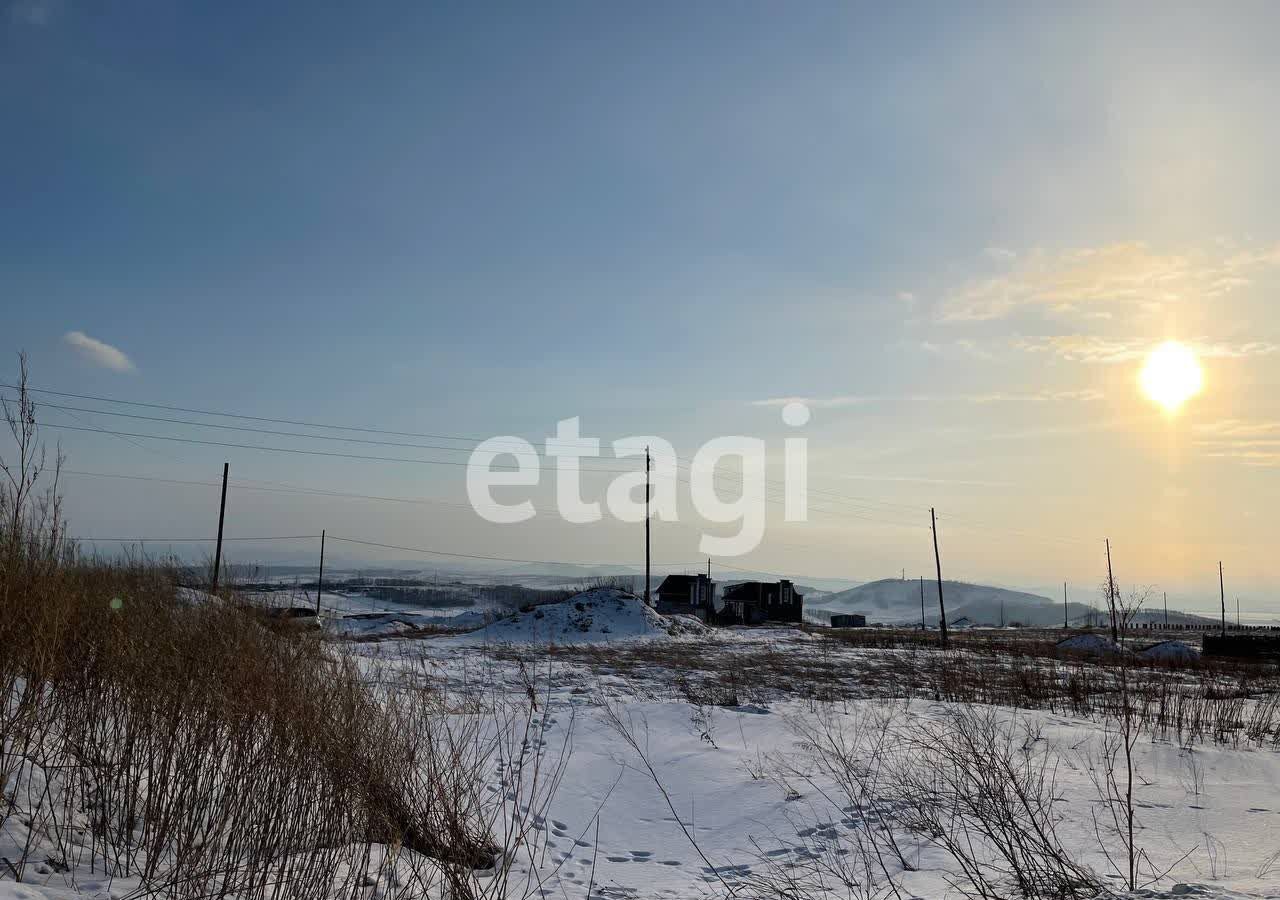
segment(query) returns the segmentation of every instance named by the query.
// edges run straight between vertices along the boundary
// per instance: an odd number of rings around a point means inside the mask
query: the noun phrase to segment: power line
[[[247,484],[242,481],[230,481],[231,486],[244,490],[271,493],[340,498],[414,505],[434,505],[477,510],[482,508],[470,503],[464,503],[428,498],[400,498],[289,485],[278,482],[261,482],[270,485],[281,485],[277,487],[269,487]],[[84,471],[80,470],[64,470],[63,474],[74,476],[109,478],[192,486],[219,487],[219,482]],[[880,520],[844,511],[813,507],[811,511],[842,518],[850,518],[882,525],[912,529],[922,528],[922,526],[888,520]],[[782,503],[778,498],[765,496],[766,503]],[[545,508],[535,507],[535,512],[548,512]]]
[[[340,537],[330,534],[329,539],[360,545],[412,553],[489,561],[509,562],[525,564],[554,565],[572,565],[582,567],[622,566],[635,568],[638,564],[634,563],[584,562],[571,562],[547,560],[511,558],[505,557],[440,551],[435,549],[410,547],[350,538]],[[675,567],[693,565],[700,565],[700,563],[655,563],[654,565],[665,567]]]
[[[71,407],[55,404],[43,404],[47,408],[65,411],[90,412],[142,420],[200,427],[310,439],[434,450],[449,452],[469,452],[467,448],[459,448],[355,438],[336,437],[240,426],[201,422],[96,410],[87,410],[77,407]],[[879,520],[850,513],[850,517],[884,524],[913,528],[918,526],[887,520]],[[122,433],[94,426],[92,430],[101,433],[118,436],[132,444],[150,452],[148,448],[124,437]],[[719,473],[712,471],[712,477],[717,479],[736,478],[740,484],[743,476],[733,473]],[[582,472],[605,472],[626,471],[593,468],[582,468]],[[528,453],[509,451],[510,455],[518,457],[529,457]],[[853,507],[873,512],[881,512],[879,510],[856,505]],[[181,439],[162,436],[149,436],[158,439],[179,440]],[[767,498],[772,502],[783,502],[775,498]],[[536,451],[533,455],[535,459],[541,460]],[[834,512],[818,507],[818,511]],[[770,480],[765,478],[765,484],[770,486]],[[690,480],[686,479],[681,483],[690,484]],[[810,491],[822,495],[822,491]],[[55,428],[60,426],[54,425],[46,425]],[[774,480],[773,485],[781,484]]]
[[[152,409],[313,428],[453,441],[479,442],[486,439],[469,436],[414,432],[257,416],[35,388],[27,389],[37,393]],[[88,428],[45,423],[45,427],[95,432],[117,437],[150,452],[146,447],[128,439],[158,440],[203,445],[372,461],[403,462],[430,465],[468,466],[469,463],[452,460],[413,459],[256,445],[119,431],[97,427]],[[468,448],[439,446],[300,433],[141,415],[52,404],[41,404],[57,410],[94,413],[189,426],[224,429],[306,439],[418,448],[446,452],[468,452]],[[846,495],[809,486],[808,492],[866,513],[890,512],[884,507],[919,513],[926,508],[855,495]],[[1041,534],[998,526],[946,513],[938,518],[966,527],[1006,533],[1033,540],[1083,546],[1093,542],[1078,538]],[[915,530],[925,526],[850,512],[811,506],[811,511]],[[580,472],[627,475],[636,470],[582,467]],[[730,479],[742,485],[743,474],[712,471],[713,479]],[[785,490],[786,482],[765,478],[766,489]],[[677,468],[681,462],[692,474],[693,460],[676,455]],[[783,501],[766,495],[766,502],[778,503]],[[492,471],[514,471],[518,469],[503,467]],[[518,458],[529,454],[507,451]],[[539,461],[539,470],[552,469]],[[17,388],[0,381],[0,387]],[[677,481],[691,485],[689,478],[681,479]]]
[[[60,430],[69,430],[184,443],[199,445],[253,450],[371,461],[394,462],[427,465],[445,465],[461,467],[470,466],[469,462],[433,460],[342,453],[334,451],[325,451],[255,445],[180,437],[118,431],[42,422],[39,426]],[[631,474],[636,470],[624,469],[582,469],[583,472],[614,474]],[[518,471],[514,468],[505,469],[493,468],[492,471]],[[545,469],[545,465],[536,468]]]
[[[243,432],[338,442],[467,453],[473,452],[474,448],[446,446],[311,434],[287,431],[169,418],[91,409],[44,403],[42,408],[71,412],[83,412],[155,422]],[[508,455],[529,457],[529,453],[512,450],[503,452]],[[104,429],[95,429],[110,434],[115,433]],[[533,456],[540,458],[535,449]]]
[[[27,388],[33,392],[122,405],[260,422],[364,433],[478,443],[494,439],[471,436],[399,431],[361,426],[351,426],[205,410],[197,408],[159,404],[35,388]],[[846,495],[811,487],[809,492],[850,503],[872,504],[923,513],[926,508],[856,495]],[[213,424],[155,418],[154,421],[171,421],[175,423],[246,430],[235,426],[219,426]],[[294,433],[264,431],[264,433],[290,434],[294,436],[321,439],[348,440],[339,438],[327,438],[321,435],[298,435]],[[152,418],[100,410],[81,410],[103,414],[138,418]],[[693,460],[686,457],[675,456],[676,461],[692,466]],[[0,382],[0,387],[18,389],[13,385]],[[598,439],[582,438],[584,446]],[[775,486],[782,483],[774,479],[765,479]],[[461,450],[465,448],[429,448],[425,449]],[[53,404],[44,404],[54,408],[60,408]],[[723,477],[734,477],[731,472]]]
[[[74,537],[73,540],[91,543],[202,543],[211,543],[216,541],[217,537],[202,538],[141,537]],[[270,541],[319,539],[320,535],[309,535],[268,536],[254,537],[223,537],[223,541],[259,542]]]

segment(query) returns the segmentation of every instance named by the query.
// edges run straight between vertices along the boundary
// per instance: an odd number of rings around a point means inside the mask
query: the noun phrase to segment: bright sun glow
[[[1149,354],[1140,375],[1140,384],[1146,395],[1170,413],[1177,412],[1186,401],[1200,392],[1203,385],[1203,376],[1200,364],[1194,353],[1186,345],[1173,341],[1168,341],[1158,347]]]

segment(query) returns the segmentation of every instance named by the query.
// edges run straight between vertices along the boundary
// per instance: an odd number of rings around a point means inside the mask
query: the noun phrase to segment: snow
[[[176,592],[176,598],[179,604],[189,606],[197,606],[220,603],[220,598],[204,591],[186,587],[177,587]]]
[[[675,637],[684,634],[702,634],[708,628],[697,620],[686,616],[662,616],[635,595],[615,588],[598,588],[581,593],[565,601],[537,606],[497,621],[483,628],[454,640],[460,644],[575,644]]]
[[[701,705],[665,691],[650,671],[629,677],[617,663],[630,641],[634,648],[687,652],[673,678],[694,670],[699,659],[722,653],[736,661],[750,649],[815,663],[835,658],[843,663],[904,652],[845,648],[823,636],[786,628],[709,629],[693,618],[662,616],[629,592],[597,588],[560,603],[539,606],[463,635],[424,636],[425,625],[481,624],[483,614],[413,615],[400,611],[324,619],[326,632],[356,654],[372,680],[389,671],[427,673],[447,691],[479,690],[518,704],[529,688],[524,664],[494,650],[497,645],[513,645],[543,673],[536,716],[546,730],[531,744],[552,769],[560,747],[569,747],[568,770],[546,807],[536,812],[526,845],[512,858],[511,896],[561,897],[565,900],[652,898],[681,900],[723,895],[778,866],[799,865],[835,848],[865,825],[838,797],[838,786],[808,764],[801,729],[824,715],[851,733],[876,716],[894,714],[902,727],[945,720],[963,707],[920,699],[885,699],[893,684],[840,684],[844,694],[831,703],[793,694],[744,706]],[[1135,897],[1280,897],[1280,753],[1273,748],[1204,744],[1190,748],[1146,735],[1134,747],[1140,842],[1157,867],[1174,866],[1167,877]],[[1107,733],[1106,723],[1057,713],[993,708],[1008,727],[1059,760],[1055,807],[1063,819],[1059,833],[1072,857],[1102,873],[1111,871],[1096,838],[1095,753]],[[0,871],[0,900],[105,900],[140,888],[136,883],[107,883],[87,872],[59,874],[30,869],[29,883],[14,884]],[[903,836],[913,871],[902,873],[903,898],[954,898],[955,864],[917,836]],[[1057,645],[1060,649],[1093,655],[1119,652],[1105,635],[1078,634]],[[1143,651],[1153,658],[1180,658],[1194,647],[1172,640]],[[13,824],[14,832],[0,834],[0,856],[10,856],[28,837]],[[548,645],[606,644],[569,656],[547,654]],[[618,733],[618,721],[631,730],[654,775]],[[505,789],[496,771],[484,791],[497,799]],[[602,653],[596,668],[582,661],[587,653]],[[763,672],[743,671],[744,679],[767,678]]]
[[[452,615],[430,615],[396,612],[355,614],[324,618],[321,625],[328,636],[341,639],[371,639],[410,635],[433,629],[464,630],[482,627],[487,621],[485,614],[468,611]]]
[[[1091,634],[1074,635],[1057,643],[1058,650],[1090,655],[1105,655],[1121,653],[1121,649],[1118,645],[1109,639],[1099,635]]]
[[[1001,620],[1003,603],[1004,622],[1019,621],[1028,625],[1056,625],[1062,623],[1063,607],[1046,597],[1002,588],[949,581],[943,581],[948,620],[966,618],[977,624],[995,624]],[[921,614],[920,582],[914,580],[888,579],[862,585],[852,589],[824,596],[813,603],[806,599],[806,606],[829,613],[860,613],[866,615],[868,622],[903,623],[919,624]],[[937,583],[925,584],[926,619],[931,625],[938,622]]]
[[[517,860],[515,883],[539,885],[550,896],[581,900],[589,896],[691,898],[726,895],[724,883],[739,889],[773,865],[799,864],[835,846],[859,826],[842,803],[829,801],[836,787],[818,773],[798,777],[781,775],[778,761],[806,770],[798,724],[829,714],[855,732],[858,723],[896,707],[906,723],[943,720],[961,707],[918,700],[902,704],[868,697],[822,706],[798,698],[742,708],[702,708],[671,698],[654,699],[649,688],[613,674],[593,673],[558,657],[549,673],[545,713],[549,725],[539,744],[552,748],[572,744],[569,772],[546,810],[532,847]],[[1280,825],[1280,753],[1203,745],[1189,751],[1172,743],[1144,738],[1136,746],[1141,843],[1161,868],[1179,862],[1167,878],[1138,897],[1194,897],[1279,896],[1280,868],[1267,868],[1279,847],[1273,836]],[[1071,855],[1102,873],[1110,870],[1096,839],[1093,821],[1098,802],[1090,771],[1106,730],[1104,724],[1050,713],[996,709],[1015,734],[1026,734],[1061,757],[1057,796],[1063,842]],[[768,643],[781,653],[828,653],[821,638],[791,639],[766,629],[718,630],[691,646],[698,654],[736,653],[751,645]],[[903,897],[936,898],[959,896],[949,885],[955,868],[936,848],[913,842],[907,852],[918,871],[902,874]],[[416,642],[423,656],[441,670],[461,673],[482,658],[496,667],[490,684],[521,684],[479,646],[460,648],[453,639]],[[610,709],[633,731],[660,783],[656,783],[610,722]]]
[[[1177,640],[1168,640],[1156,644],[1139,652],[1140,655],[1151,659],[1171,661],[1192,661],[1199,660],[1201,656],[1199,649],[1183,641]]]

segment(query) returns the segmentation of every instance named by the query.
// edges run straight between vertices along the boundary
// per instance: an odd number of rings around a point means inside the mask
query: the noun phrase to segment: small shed
[[[866,627],[866,616],[861,614],[837,614],[831,616],[831,628],[859,628]]]

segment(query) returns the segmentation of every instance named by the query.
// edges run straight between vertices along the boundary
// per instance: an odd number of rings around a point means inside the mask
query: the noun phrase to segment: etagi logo
[[[699,545],[700,555],[739,556],[757,549],[764,536],[766,524],[766,441],[744,436],[727,436],[711,439],[698,448],[689,465],[690,500],[699,516],[712,523],[739,526],[736,534],[727,537],[702,533]],[[639,523],[646,517],[646,483],[649,487],[649,516],[663,521],[678,522],[679,460],[672,444],[657,435],[625,437],[611,442],[614,459],[650,458],[651,470],[622,473],[609,484],[604,498],[609,514],[622,522]],[[533,519],[537,512],[529,499],[511,504],[497,503],[492,493],[494,487],[537,486],[543,467],[535,445],[518,436],[498,436],[479,443],[469,458],[466,476],[468,497],[476,513],[489,522],[508,525]],[[582,499],[580,460],[601,457],[600,440],[581,436],[579,417],[559,420],[555,435],[545,441],[545,454],[555,460],[556,502],[559,515],[567,522],[581,524],[598,522],[605,516],[600,501]],[[784,521],[807,522],[807,437],[784,438]],[[795,400],[782,407],[782,420],[792,428],[806,426],[811,415],[807,406]],[[735,499],[725,500],[716,486],[717,478],[740,491]],[[732,475],[717,471],[728,462],[737,462]]]

